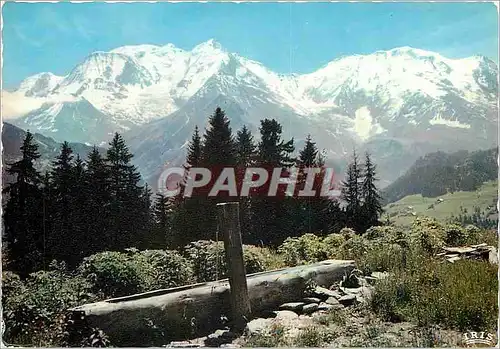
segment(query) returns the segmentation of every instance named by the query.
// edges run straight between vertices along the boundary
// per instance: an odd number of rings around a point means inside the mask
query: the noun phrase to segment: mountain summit
[[[55,139],[100,144],[108,141],[112,132],[125,132],[137,154],[138,162],[146,176],[153,175],[165,157],[179,156],[195,125],[202,127],[207,117],[217,105],[226,110],[235,128],[245,124],[256,131],[261,118],[275,118],[282,122],[286,133],[301,141],[309,132],[322,148],[326,148],[333,159],[341,159],[355,147],[371,149],[379,158],[399,158],[410,163],[424,151],[485,148],[495,144],[497,126],[498,66],[486,57],[477,56],[461,59],[449,59],[437,53],[409,47],[339,58],[311,73],[286,75],[275,73],[260,63],[228,51],[212,38],[188,51],[169,44],[163,46],[149,45],[125,46],[106,52],[93,52],[64,76],[42,73],[25,79],[15,93],[40,101],[38,107],[13,122],[18,126],[42,133]]]

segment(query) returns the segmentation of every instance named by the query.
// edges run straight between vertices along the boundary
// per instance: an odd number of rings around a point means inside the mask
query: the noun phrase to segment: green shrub
[[[204,282],[227,278],[227,268],[225,258],[225,252],[223,242],[205,241],[203,240],[190,243],[184,249],[184,255],[192,264],[194,273],[198,282]],[[254,246],[243,245],[243,249],[246,271],[247,274],[255,273],[269,270],[269,268],[278,266],[280,263],[274,255],[267,249]]]
[[[301,347],[319,347],[323,344],[325,339],[328,338],[325,334],[325,330],[315,326],[310,326],[300,331],[298,335],[293,341],[294,346]]]
[[[489,243],[486,241],[478,241],[480,240],[484,237],[482,233],[481,229],[473,225],[468,225],[464,227],[467,237],[467,243],[471,244],[475,244],[484,243],[482,242]],[[497,242],[495,239],[495,241],[494,246],[495,244],[496,246]],[[496,234],[495,233],[495,238],[496,238]]]
[[[358,268],[366,274],[369,274],[376,271],[379,272],[389,271],[396,268],[403,268],[406,263],[407,250],[396,243],[389,244],[381,243],[379,242],[367,247],[365,254],[361,258],[357,258],[357,262]]]
[[[347,228],[342,228],[339,234],[343,235],[345,240],[348,240],[353,238],[358,235],[357,234],[353,229],[349,228],[345,227]]]
[[[286,264],[289,266],[294,266],[304,264],[317,262],[328,258],[325,245],[320,237],[309,233],[296,238],[287,238],[278,249],[278,253],[282,255]]]
[[[329,234],[322,241],[326,252],[327,258],[338,258],[340,246],[346,241],[345,236],[341,234]]]
[[[13,293],[18,292],[24,288],[24,284],[18,275],[10,271],[2,271],[1,287],[2,293],[2,301],[4,304],[6,299],[10,297]]]
[[[140,292],[142,288],[141,266],[134,262],[129,254],[118,252],[113,252],[107,251],[98,253],[84,259],[79,268],[80,274],[92,281],[95,292],[100,292],[104,294],[108,297],[116,297],[134,294]]]
[[[470,231],[456,224],[448,224],[444,227],[445,235],[445,244],[448,246],[461,246],[466,244],[469,240],[468,232]]]
[[[445,231],[442,225],[434,219],[426,217],[419,217],[413,221],[411,231],[411,243],[415,246],[419,248],[429,254],[433,254],[441,250],[444,245],[444,240],[446,236]]]
[[[92,293],[92,285],[84,278],[68,274],[59,270],[34,272],[22,283],[15,282],[15,288],[10,291],[3,301],[4,319],[6,323],[6,330],[4,338],[7,343],[14,343],[18,345],[35,346],[63,346],[65,338],[65,310],[89,302],[97,301],[98,297]]]
[[[188,260],[181,256],[177,251],[163,250],[146,250],[132,255],[132,261],[140,271],[140,277],[142,280],[142,291],[148,291],[176,287],[185,285],[194,282],[194,277],[192,267]]]
[[[88,278],[93,284],[96,292],[100,292],[109,297],[117,297],[142,292],[185,285],[194,281],[193,272],[190,262],[175,251],[163,250],[151,250],[139,251],[135,249],[131,249],[126,252],[104,252],[95,254],[85,259],[79,267],[80,274]]]
[[[348,259],[361,260],[364,256],[368,250],[369,245],[366,239],[360,236],[354,236],[343,243],[340,247],[339,252],[340,256],[344,259]]]

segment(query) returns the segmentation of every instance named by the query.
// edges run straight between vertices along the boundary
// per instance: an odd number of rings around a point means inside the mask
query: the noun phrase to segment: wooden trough
[[[217,281],[127,296],[84,305],[69,310],[73,316],[84,316],[87,325],[103,330],[114,346],[159,346],[177,340],[182,340],[206,335],[223,326],[221,320],[222,315],[230,318],[229,281],[226,279]],[[248,292],[253,316],[274,310],[283,303],[301,300],[309,280],[320,286],[330,286],[355,268],[355,261],[337,260],[328,260],[319,263],[273,271],[247,275]]]

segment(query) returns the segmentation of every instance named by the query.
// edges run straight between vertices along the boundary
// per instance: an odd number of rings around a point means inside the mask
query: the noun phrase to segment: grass
[[[442,262],[423,258],[420,258],[406,269],[396,271],[389,277],[377,283],[375,289],[371,303],[373,310],[383,318],[390,321],[411,321],[422,326],[440,325],[461,331],[472,330],[495,332],[498,310],[497,301],[498,287],[496,266],[481,261],[463,260],[453,263]]]
[[[423,197],[420,194],[407,196],[399,201],[389,204],[384,207],[385,212],[384,219],[388,215],[392,223],[396,226],[410,226],[412,221],[419,216],[426,216],[435,218],[441,221],[445,221],[453,215],[457,216],[460,212],[460,207],[466,208],[469,212],[473,212],[474,207],[480,207],[482,211],[490,207],[495,208],[498,196],[498,181],[490,181],[483,184],[477,191],[467,192],[462,191],[460,192],[450,193],[434,198]],[[442,199],[443,202],[438,203],[438,199]],[[413,211],[417,216],[411,215]],[[429,208],[432,204],[434,208]],[[413,207],[410,210],[409,206]]]

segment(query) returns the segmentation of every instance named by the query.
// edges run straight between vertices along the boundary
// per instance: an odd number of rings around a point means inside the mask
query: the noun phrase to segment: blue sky
[[[3,5],[3,81],[5,89],[15,86],[25,77],[45,70],[60,75],[66,74],[92,51],[112,49],[123,45],[172,43],[182,49],[190,49],[197,44],[212,38],[216,39],[228,50],[261,62],[275,71],[283,73],[304,73],[313,71],[337,57],[352,54],[364,54],[401,46],[408,46],[435,51],[452,58],[459,58],[477,54],[485,55],[498,62],[498,13],[494,3],[238,3],[53,3],[9,3]]]

